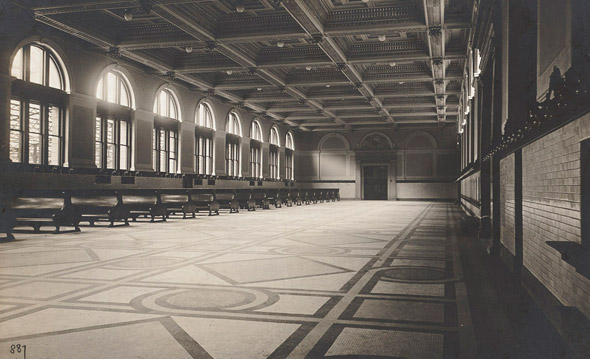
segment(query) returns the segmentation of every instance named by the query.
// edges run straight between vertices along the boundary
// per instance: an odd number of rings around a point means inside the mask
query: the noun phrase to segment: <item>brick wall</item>
[[[515,157],[513,153],[500,161],[500,171],[501,175],[500,190],[500,215],[501,231],[500,236],[501,242],[505,248],[509,250],[514,256],[515,252],[515,224],[514,220],[515,216],[515,199],[514,195],[515,191]]]
[[[590,318],[590,280],[577,273],[574,268],[562,260],[559,252],[545,243],[549,241],[569,241],[581,244],[580,207],[580,141],[585,137],[590,126],[590,114],[551,133],[523,148],[523,265],[565,305],[576,307]]]

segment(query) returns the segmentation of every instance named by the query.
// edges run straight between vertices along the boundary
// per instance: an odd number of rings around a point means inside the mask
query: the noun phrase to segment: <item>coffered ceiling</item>
[[[252,110],[261,115],[306,131],[363,130],[414,127],[438,127],[455,125],[473,14],[473,0],[322,0],[96,0],[92,1],[54,0],[33,7],[36,20],[88,41],[94,50],[143,64],[148,72],[182,83],[197,91]]]

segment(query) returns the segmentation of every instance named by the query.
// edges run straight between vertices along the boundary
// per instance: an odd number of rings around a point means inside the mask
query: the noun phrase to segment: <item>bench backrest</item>
[[[57,210],[61,209],[64,205],[64,199],[55,197],[41,197],[37,198],[23,197],[18,197],[10,202],[10,207],[17,210],[24,209],[40,210],[45,209],[53,209]]]
[[[98,207],[111,208],[117,205],[118,201],[116,196],[100,195],[94,196],[71,196],[71,203],[76,206],[83,207]]]
[[[221,193],[216,193],[215,198],[219,201],[230,201],[234,199],[235,195],[232,193],[227,192],[223,192]]]
[[[190,197],[186,194],[160,194],[161,202],[165,204],[182,203],[187,203]]]
[[[266,199],[267,197],[266,193],[264,192],[254,192],[252,195],[252,199],[258,200],[262,199]]]
[[[148,205],[152,205],[157,203],[157,196],[155,195],[135,195],[126,194],[122,195],[122,200],[123,204],[127,205],[136,206]]]
[[[252,195],[251,192],[242,191],[238,191],[235,196],[236,196],[235,198],[242,201],[246,200],[250,200]]]
[[[201,202],[209,203],[213,202],[215,198],[213,194],[207,193],[198,193],[196,194],[191,194],[191,198],[192,202],[198,203]]]

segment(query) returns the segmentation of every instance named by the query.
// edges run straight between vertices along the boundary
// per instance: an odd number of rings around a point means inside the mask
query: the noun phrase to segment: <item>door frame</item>
[[[365,191],[364,176],[364,167],[387,167],[387,181],[386,185],[387,191],[385,200],[389,200],[390,196],[391,171],[391,167],[389,162],[362,162],[360,168],[360,194],[361,200],[365,200],[365,196],[364,189]]]

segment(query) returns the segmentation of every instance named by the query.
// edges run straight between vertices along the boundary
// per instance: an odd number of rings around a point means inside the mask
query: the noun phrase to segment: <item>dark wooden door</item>
[[[387,200],[387,196],[388,174],[388,166],[363,166],[363,173],[364,197],[365,200]]]

